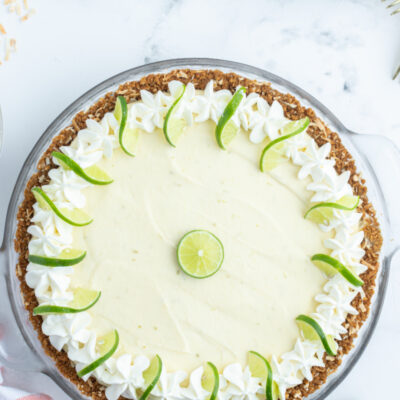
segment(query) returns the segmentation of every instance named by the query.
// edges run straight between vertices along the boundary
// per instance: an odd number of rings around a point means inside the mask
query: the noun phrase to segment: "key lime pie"
[[[295,98],[272,89],[270,85],[219,71],[178,70],[123,84],[115,93],[109,93],[86,111],[78,114],[71,124],[55,138],[38,165],[38,172],[30,178],[20,210],[16,244],[20,257],[17,271],[26,305],[44,348],[62,373],[75,383],[82,393],[96,399],[156,399],[179,400],[300,399],[320,388],[348,351],[369,311],[382,240],[374,209],[367,200],[364,182],[336,133],[331,132],[312,110],[302,107]]]

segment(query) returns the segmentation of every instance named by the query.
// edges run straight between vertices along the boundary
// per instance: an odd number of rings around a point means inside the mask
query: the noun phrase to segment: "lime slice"
[[[227,147],[235,137],[239,131],[239,127],[233,122],[232,118],[240,104],[246,92],[246,88],[240,87],[235,93],[230,101],[225,108],[221,116],[218,121],[215,133],[218,144],[222,149],[226,150]]]
[[[217,399],[218,392],[219,388],[219,375],[218,371],[216,367],[213,363],[209,362],[207,362],[204,368],[204,371],[201,379],[202,387],[209,392],[210,392],[210,396],[207,400],[213,400]]]
[[[148,368],[143,373],[143,377],[145,382],[146,388],[143,392],[139,399],[140,400],[146,400],[156,385],[160,378],[162,370],[162,361],[160,357],[156,355],[151,362]]]
[[[87,213],[80,209],[58,209],[56,206],[43,190],[39,187],[32,188],[32,192],[34,196],[40,207],[46,210],[51,210],[60,218],[67,223],[74,226],[84,226],[90,224],[93,220]]]
[[[33,311],[33,315],[61,314],[73,313],[77,313],[85,311],[94,306],[97,302],[101,296],[101,292],[82,288],[75,288],[74,291],[74,297],[72,301],[66,306],[48,305],[42,305],[35,307]]]
[[[288,122],[281,130],[281,136],[274,140],[268,143],[262,152],[259,165],[262,172],[269,171],[273,169],[287,158],[284,155],[286,147],[284,142],[289,139],[301,133],[306,130],[310,122],[308,117],[299,120]]]
[[[114,113],[116,119],[120,125],[119,130],[119,142],[122,149],[125,153],[134,157],[136,149],[139,136],[139,128],[127,126],[128,109],[126,99],[122,96],[118,96],[116,102]]]
[[[164,120],[163,131],[166,139],[171,146],[175,147],[186,126],[186,122],[183,118],[178,118],[174,115],[177,107],[184,94],[186,89],[186,85],[182,85],[181,92],[176,99],[169,109]]]
[[[84,259],[86,255],[86,251],[78,249],[64,249],[58,257],[50,257],[38,255],[28,254],[28,260],[33,263],[45,266],[52,267],[64,267],[71,266],[75,265],[79,263]]]
[[[177,256],[179,265],[184,272],[191,277],[200,279],[211,276],[219,270],[222,264],[224,257],[224,250],[221,241],[213,234],[204,230],[193,230],[184,235],[180,241],[177,248]]]
[[[359,201],[359,196],[352,196],[346,195],[340,199],[336,202],[325,202],[319,203],[313,206],[305,213],[304,218],[308,219],[316,223],[321,224],[326,224],[332,219],[334,214],[333,211],[335,209],[346,211],[350,211],[354,210],[358,207]]]
[[[348,282],[357,287],[361,287],[364,283],[361,279],[348,268],[336,259],[328,255],[322,254],[315,254],[311,259],[315,265],[329,277],[331,277],[338,273],[342,275]]]
[[[52,156],[58,160],[61,166],[65,169],[70,169],[74,172],[80,177],[90,183],[97,185],[104,185],[109,184],[113,182],[112,178],[104,171],[99,167],[94,165],[84,169],[79,166],[76,162],[66,155],[60,152],[52,152]]]
[[[267,359],[257,352],[253,351],[250,351],[248,357],[248,365],[252,376],[255,377],[260,378],[261,380],[266,382],[266,400],[277,400],[279,393],[279,389],[277,385],[273,380],[273,376],[272,369]]]
[[[308,316],[304,315],[300,315],[295,319],[305,339],[312,341],[319,340],[321,341],[325,350],[328,355],[334,356],[337,354],[337,350],[338,346],[332,336],[325,334],[319,324],[312,318]]]
[[[100,357],[79,371],[77,374],[80,378],[88,374],[93,371],[110,358],[114,354],[118,347],[119,343],[119,335],[117,330],[114,330],[98,340],[96,344],[96,349],[100,355]]]

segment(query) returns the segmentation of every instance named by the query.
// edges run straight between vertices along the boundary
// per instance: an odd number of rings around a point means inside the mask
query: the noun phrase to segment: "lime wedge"
[[[151,362],[148,368],[143,373],[143,377],[145,382],[146,388],[143,392],[139,399],[140,400],[146,400],[156,385],[160,378],[162,370],[162,361],[160,357],[156,355]]]
[[[357,287],[361,287],[364,283],[361,279],[348,268],[336,259],[328,255],[322,254],[315,254],[311,259],[315,265],[329,277],[331,277],[338,273],[342,275],[348,282]]]
[[[50,257],[38,255],[28,254],[28,260],[33,263],[45,266],[52,267],[64,267],[71,266],[75,265],[79,263],[84,259],[86,255],[86,251],[78,249],[64,249],[58,257]]]
[[[352,196],[346,195],[340,199],[336,202],[325,202],[319,203],[313,206],[305,213],[304,217],[316,223],[321,224],[328,223],[333,217],[333,210],[336,209],[346,211],[350,211],[354,210],[358,207],[359,201],[359,196]]]
[[[204,371],[202,376],[201,381],[203,388],[209,392],[210,392],[210,396],[207,400],[213,400],[217,399],[218,392],[219,388],[219,375],[218,371],[216,367],[213,363],[209,362],[207,362],[204,368]]]
[[[218,121],[215,133],[218,144],[222,149],[226,150],[227,147],[235,137],[239,131],[239,127],[233,122],[232,118],[240,104],[246,92],[246,88],[240,87],[235,93],[230,101],[225,108],[221,116]]]
[[[171,146],[175,147],[180,137],[183,133],[186,126],[186,122],[183,118],[178,118],[174,115],[177,107],[180,101],[183,97],[186,89],[186,85],[182,85],[181,92],[176,99],[169,109],[164,120],[163,131],[166,139]]]
[[[250,351],[248,357],[248,365],[252,376],[259,378],[266,383],[266,400],[277,400],[279,393],[279,389],[277,385],[273,380],[273,376],[272,369],[267,359],[257,352],[253,351]]]
[[[93,290],[82,288],[75,288],[74,291],[74,297],[72,301],[66,306],[48,305],[42,305],[35,307],[33,311],[33,315],[61,314],[73,313],[77,313],[85,311],[89,309],[95,305],[101,296],[101,292]]]
[[[325,350],[328,355],[334,356],[337,354],[337,350],[338,346],[332,336],[325,334],[319,324],[312,318],[308,316],[304,315],[300,315],[295,319],[305,339],[312,341],[320,340],[322,343]]]
[[[199,279],[209,277],[216,273],[221,267],[224,257],[224,250],[221,241],[213,234],[204,230],[193,230],[184,235],[180,241],[177,248],[177,257],[179,265],[184,272],[191,277]]]
[[[79,371],[77,374],[80,378],[88,374],[93,371],[110,358],[114,354],[118,347],[119,343],[119,335],[117,330],[114,330],[98,340],[96,344],[96,349],[100,355],[100,357]]]
[[[84,226],[90,224],[93,220],[87,213],[80,209],[58,209],[56,206],[43,190],[39,187],[32,188],[32,192],[34,196],[40,207],[46,210],[51,210],[60,218],[67,223],[74,226]]]
[[[285,141],[301,133],[306,130],[310,122],[308,117],[295,121],[292,121],[285,125],[281,130],[281,136],[274,140],[268,143],[262,152],[259,165],[262,172],[269,171],[273,169],[287,158],[284,156],[285,150]]]
[[[114,113],[116,119],[120,125],[119,130],[119,142],[122,149],[125,153],[134,157],[136,149],[139,136],[139,128],[135,127],[131,127],[127,126],[128,109],[126,99],[122,96],[118,96],[116,102]]]
[[[61,166],[65,169],[70,169],[74,172],[80,177],[90,183],[97,185],[104,185],[109,184],[113,182],[112,178],[104,171],[99,167],[94,165],[84,169],[79,166],[76,162],[66,155],[60,152],[52,152],[52,156],[58,160]]]

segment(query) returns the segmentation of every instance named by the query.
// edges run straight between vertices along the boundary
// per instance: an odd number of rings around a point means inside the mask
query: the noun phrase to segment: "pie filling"
[[[295,320],[300,313],[312,316],[326,334],[337,340],[347,331],[342,325],[348,313],[357,313],[350,303],[360,291],[339,273],[329,278],[313,265],[310,257],[319,253],[331,255],[359,275],[366,268],[359,262],[364,253],[360,246],[363,239],[358,211],[334,210],[331,218],[321,226],[303,217],[310,206],[322,202],[335,202],[354,193],[348,183],[349,173],[337,174],[329,157],[330,144],[320,147],[304,132],[287,141],[285,153],[287,160],[268,173],[261,173],[258,161],[267,142],[282,136],[282,129],[288,122],[278,101],[270,105],[255,92],[246,96],[231,120],[241,128],[226,152],[215,141],[215,126],[232,96],[228,91],[214,92],[212,80],[203,92],[195,92],[193,85],[188,85],[175,113],[189,124],[175,148],[167,144],[161,128],[166,114],[183,84],[175,81],[170,83],[170,93],[141,93],[142,101],[129,105],[127,126],[141,129],[136,157],[130,157],[118,147],[119,122],[108,112],[100,122],[90,120],[71,145],[60,149],[83,168],[98,165],[114,179],[110,185],[91,185],[63,166],[50,171],[51,184],[41,187],[57,207],[82,208],[93,218],[93,222],[83,227],[71,227],[51,211],[34,204],[33,224],[28,230],[32,237],[29,247],[30,254],[56,257],[66,248],[86,249],[86,257],[74,267],[48,267],[30,263],[26,277],[27,284],[33,288],[40,304],[66,305],[74,298],[71,288],[82,287],[101,291],[101,299],[89,310],[73,314],[51,314],[43,316],[43,331],[58,350],[64,349],[79,370],[99,358],[96,340],[114,328],[119,332],[120,344],[114,355],[83,378],[94,376],[107,387],[106,396],[111,400],[119,397],[134,398],[146,388],[143,373],[156,353],[164,361],[161,377],[150,397],[173,399],[207,399],[211,395],[201,384],[204,361],[212,361],[220,371],[220,397],[225,399],[252,398],[265,392],[265,382],[251,374],[246,364],[249,350],[255,350],[271,361],[274,381],[283,400],[286,389],[300,384],[304,378],[312,379],[311,367],[323,365],[324,348],[320,340],[308,340],[301,335]],[[182,272],[177,263],[176,248],[181,236],[194,229],[204,229],[216,235],[223,242],[225,258],[221,268],[215,275],[205,279],[195,279]]]
[[[112,326],[120,332],[122,350],[132,354],[144,354],[151,358],[156,352],[171,370],[193,370],[204,360],[211,360],[220,368],[237,361],[245,365],[249,349],[254,348],[266,355],[281,354],[292,349],[299,334],[295,319],[300,313],[312,313],[316,307],[315,296],[320,292],[326,279],[320,271],[311,264],[310,256],[324,252],[323,240],[332,235],[321,232],[317,225],[302,218],[312,194],[305,189],[306,183],[296,178],[297,168],[289,163],[282,164],[271,176],[260,173],[257,164],[260,149],[248,140],[248,135],[241,132],[228,152],[222,152],[215,144],[214,123],[206,122],[189,127],[175,149],[166,144],[161,131],[142,135],[137,157],[131,159],[118,150],[110,160],[103,160],[99,165],[114,178],[114,182],[106,187],[92,186],[84,190],[88,209],[94,220],[90,225],[74,231],[74,246],[87,249],[87,256],[74,272],[71,285],[102,289],[102,301],[90,310],[97,333],[106,333]],[[222,267],[214,276],[200,281],[182,273],[177,263],[175,246],[186,232],[199,228],[214,232],[224,245],[225,257]]]

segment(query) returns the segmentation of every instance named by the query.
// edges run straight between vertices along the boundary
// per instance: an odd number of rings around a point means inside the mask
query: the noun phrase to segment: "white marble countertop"
[[[0,66],[0,103],[3,113],[5,133],[0,163],[0,230],[4,223],[7,204],[18,173],[31,148],[47,126],[63,109],[84,92],[106,78],[126,69],[152,61],[181,57],[212,57],[238,61],[266,69],[295,83],[311,93],[335,113],[347,127],[358,132],[386,135],[400,145],[400,82],[391,81],[391,77],[400,60],[400,15],[392,18],[379,0],[285,0],[254,0],[245,2],[241,0],[121,0],[112,2],[105,0],[29,0],[37,12],[27,22],[17,23],[15,15],[7,15],[4,7],[0,5],[0,20],[17,40],[18,50],[7,63]],[[377,329],[361,360],[340,387],[329,396],[329,400],[370,400],[380,398],[394,399],[398,376],[396,363],[400,356],[400,269],[393,268],[385,306]],[[59,392],[54,392],[57,400],[62,398]]]

